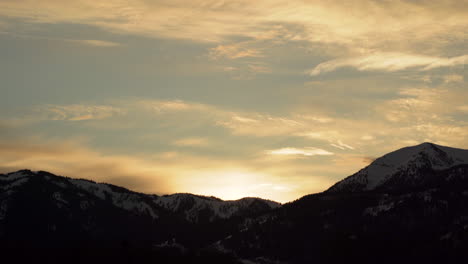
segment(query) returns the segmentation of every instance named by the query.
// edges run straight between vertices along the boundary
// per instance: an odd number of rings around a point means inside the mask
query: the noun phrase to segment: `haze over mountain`
[[[375,263],[376,258],[383,263],[418,261],[457,261],[468,260],[466,248],[468,241],[468,150],[446,147],[428,143],[396,150],[377,159],[365,168],[337,183],[322,193],[308,195],[284,205],[258,198],[246,198],[234,201],[223,201],[217,198],[186,194],[177,194],[161,196],[138,193],[112,185],[57,176],[47,172],[34,172],[26,170],[0,175],[0,240],[2,247],[12,252],[25,250],[47,261],[62,261],[75,251],[83,256],[77,263],[90,263],[105,259],[117,262],[131,259],[143,262],[161,260],[186,263],[197,261],[205,263],[332,263],[358,260],[362,263]],[[62,254],[49,255],[60,248]]]

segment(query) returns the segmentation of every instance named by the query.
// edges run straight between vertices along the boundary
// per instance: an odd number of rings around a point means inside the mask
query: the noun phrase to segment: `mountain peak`
[[[399,178],[406,177],[405,181],[412,177],[411,181],[414,182],[419,178],[423,176],[423,172],[432,171],[438,171],[450,168],[462,164],[468,164],[468,150],[452,148],[438,145],[429,142],[425,142],[415,146],[405,147],[389,153],[375,160],[368,166],[356,173],[335,184],[327,191],[332,192],[349,191],[353,192],[358,191],[373,190],[384,185],[397,175]]]

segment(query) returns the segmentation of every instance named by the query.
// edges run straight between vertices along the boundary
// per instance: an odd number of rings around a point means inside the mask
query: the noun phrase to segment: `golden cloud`
[[[176,140],[175,140],[173,144],[177,146],[206,146],[209,144],[209,140],[207,138],[203,138],[191,137],[189,138],[184,138]]]
[[[346,46],[357,52],[381,49],[399,50],[418,49],[414,44],[419,42],[419,49],[430,41],[432,47],[427,47],[428,52],[435,47],[448,45],[446,43],[466,38],[468,20],[466,0],[437,1],[433,0],[415,1],[382,1],[360,0],[344,3],[340,1],[265,0],[255,1],[240,0],[226,1],[196,0],[153,1],[141,0],[126,1],[122,0],[104,1],[80,0],[69,2],[53,0],[34,1],[30,0],[2,1],[0,5],[0,15],[24,19],[30,22],[47,23],[72,23],[93,25],[107,30],[121,33],[209,42],[224,42],[232,36],[240,36],[255,39],[277,39],[279,27],[281,37],[290,40],[302,40],[318,43],[335,43]],[[287,30],[289,25],[298,26],[294,29]]]
[[[396,94],[397,98],[381,101],[369,107],[374,107],[376,113],[356,118],[350,118],[321,114],[313,115],[311,109],[309,114],[304,114],[304,109],[299,113],[292,112],[281,116],[277,116],[266,113],[235,111],[214,105],[178,100],[143,100],[135,99],[125,102],[119,102],[105,106],[75,105],[50,106],[50,105],[38,107],[41,119],[66,120],[75,120],[104,119],[112,116],[117,117],[98,123],[105,127],[109,127],[121,117],[137,115],[139,119],[129,122],[135,125],[139,122],[145,122],[145,118],[157,117],[161,125],[186,128],[193,127],[220,127],[228,129],[233,135],[240,136],[301,138],[323,143],[342,151],[353,151],[369,145],[383,144],[392,138],[396,143],[411,139],[416,142],[447,140],[452,145],[458,145],[464,142],[462,137],[455,138],[450,136],[450,131],[462,131],[466,129],[462,123],[454,121],[453,115],[465,111],[466,105],[462,93],[449,90],[422,87],[402,89]],[[210,146],[208,139],[193,136],[177,139],[167,139],[173,142],[173,146]],[[416,129],[415,125],[430,125],[438,129],[444,126],[454,127],[450,130],[442,130],[437,134],[433,134]],[[448,136],[443,140],[442,135]]]
[[[242,58],[247,57],[260,57],[262,56],[260,51],[255,49],[246,47],[243,43],[235,43],[237,44],[225,45],[219,45],[211,49],[210,50],[209,56],[213,59],[217,59],[225,57],[225,58],[234,59]]]
[[[361,71],[390,71],[388,72],[403,70],[411,68],[417,68],[424,71],[436,68],[463,65],[468,63],[468,55],[459,56],[450,58],[445,58],[419,55],[398,53],[376,53],[376,54],[344,59],[338,59],[325,62],[318,65],[311,70],[310,71],[310,75],[315,76],[323,73],[330,72],[343,67],[352,67]]]
[[[49,104],[47,105],[39,106],[34,109],[34,119],[43,120],[62,120],[77,121],[97,119],[103,119],[118,115],[122,115],[126,112],[124,109],[106,105],[86,105],[82,104],[62,105],[55,105]]]
[[[121,44],[119,43],[107,41],[99,40],[82,40],[70,39],[66,39],[64,40],[68,42],[75,43],[89,46],[102,47],[114,47],[121,46]]]
[[[273,155],[299,155],[306,156],[329,155],[333,155],[334,153],[321,149],[317,148],[310,147],[306,148],[294,148],[286,147],[288,148],[284,148],[267,151],[268,154]]]
[[[95,181],[111,183],[124,186],[131,189],[144,192],[162,192],[167,191],[170,187],[162,176],[170,176],[166,173],[162,174],[154,165],[136,158],[122,155],[104,155],[83,146],[85,144],[80,140],[46,140],[42,138],[20,138],[22,139],[4,140],[0,141],[0,166],[2,172],[8,172],[20,169],[45,170],[70,177],[91,179]]]

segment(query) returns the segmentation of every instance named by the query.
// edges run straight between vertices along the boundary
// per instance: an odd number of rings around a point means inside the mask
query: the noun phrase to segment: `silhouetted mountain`
[[[137,248],[160,250],[166,248],[172,249],[173,241],[177,241],[189,249],[196,249],[204,245],[212,243],[221,237],[227,236],[242,218],[255,216],[280,206],[278,203],[257,198],[246,198],[235,201],[224,201],[220,199],[189,194],[178,194],[162,196],[142,194],[109,184],[97,183],[88,180],[65,178],[41,171],[37,172],[23,170],[0,176],[0,242],[4,242],[6,248],[16,249],[29,248],[42,249],[46,248],[53,249],[57,247],[74,248],[120,248],[122,244],[130,244]],[[160,248],[156,245],[167,245]]]
[[[217,198],[185,194],[160,196],[137,193],[117,186],[56,176],[46,172],[21,171],[0,176],[0,248],[17,256],[30,257],[37,262],[37,256],[47,261],[70,262],[70,256],[82,256],[71,259],[75,263],[105,262],[116,263],[337,263],[349,262],[370,263],[461,263],[468,261],[468,151],[425,143],[417,146],[404,148],[383,156],[365,168],[339,182],[323,193],[309,195],[282,206],[276,203],[256,198],[246,198],[235,201],[223,201]],[[17,254],[18,250],[29,254]]]
[[[234,252],[241,258],[260,263],[444,263],[462,263],[468,259],[468,151],[425,143],[421,145],[401,149],[381,157],[357,173],[339,182],[323,193],[309,195],[291,203],[284,205],[278,210],[249,221],[249,226],[212,246],[226,252]]]

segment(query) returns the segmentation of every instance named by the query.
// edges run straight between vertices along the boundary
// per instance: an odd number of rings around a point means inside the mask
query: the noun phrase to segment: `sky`
[[[185,192],[231,199],[251,196],[286,202],[297,199],[304,195],[323,191],[338,181],[364,167],[381,155],[405,146],[427,142],[468,149],[468,0],[355,0],[351,1],[261,0],[170,0],[73,0],[0,0],[0,173],[22,169],[45,170],[56,174],[114,184],[145,193],[165,194]]]

